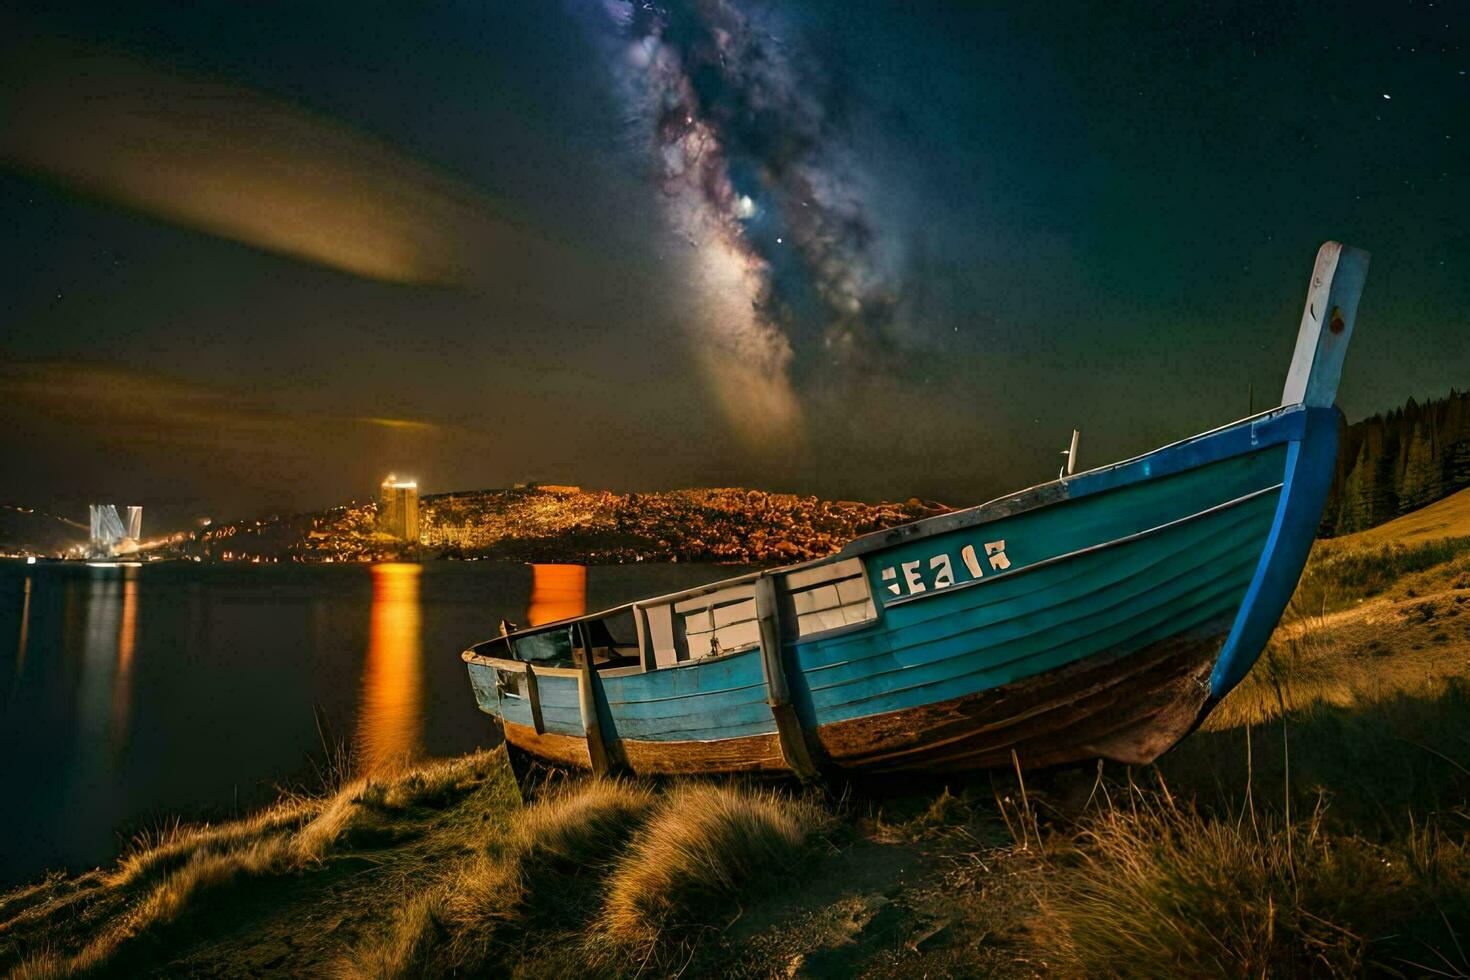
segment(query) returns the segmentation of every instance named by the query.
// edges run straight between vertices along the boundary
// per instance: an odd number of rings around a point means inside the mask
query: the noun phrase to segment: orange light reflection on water
[[[135,649],[138,626],[137,608],[138,594],[137,569],[128,567],[125,571],[117,650],[117,669],[114,685],[111,712],[112,731],[115,743],[120,743],[128,731],[131,705],[131,666]]]
[[[586,567],[581,565],[561,564],[532,564],[532,593],[527,613],[528,625],[533,626],[581,615],[586,612]]]
[[[421,751],[423,689],[420,608],[420,566],[413,564],[379,564],[371,566],[372,598],[368,648],[356,742],[358,770],[366,775],[390,771],[417,757]]]
[[[20,676],[24,670],[28,638],[29,616],[29,609],[31,600],[32,580],[28,575],[24,581],[24,596],[16,664],[16,676]]]

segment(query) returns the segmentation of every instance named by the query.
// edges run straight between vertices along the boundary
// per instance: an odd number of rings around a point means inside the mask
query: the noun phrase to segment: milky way
[[[743,9],[722,0],[695,0],[685,3],[635,3],[607,0],[601,25],[620,95],[629,105],[634,143],[648,153],[672,228],[691,249],[687,273],[694,279],[702,308],[691,311],[688,326],[699,361],[736,430],[752,447],[801,440],[805,414],[798,393],[823,377],[866,368],[886,344],[896,305],[892,277],[884,272],[874,247],[875,231],[862,203],[862,177],[852,162],[840,89],[792,25],[778,23],[770,8]]]

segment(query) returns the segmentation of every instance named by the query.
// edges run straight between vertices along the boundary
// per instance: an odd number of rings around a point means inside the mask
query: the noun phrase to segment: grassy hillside
[[[1152,976],[1470,976],[1470,543],[1458,497],[1366,534],[1318,544],[1291,610],[1256,669],[1203,728],[1153,766],[989,773],[954,782],[836,789],[824,796],[785,786],[550,779],[523,805],[498,750],[347,785],[316,798],[291,798],[242,823],[168,830],[138,844],[113,867],[75,876],[56,875],[0,898],[0,968],[17,976],[235,974],[370,976]]]
[[[1357,548],[1376,545],[1396,544],[1407,545],[1451,537],[1470,537],[1470,489],[1466,489],[1383,525],[1333,540],[1335,544]]]

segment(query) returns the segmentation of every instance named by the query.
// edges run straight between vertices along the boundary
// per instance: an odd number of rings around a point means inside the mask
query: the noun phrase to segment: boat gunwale
[[[721,652],[718,656],[709,656],[663,665],[650,669],[635,665],[595,671],[599,677],[620,677],[633,676],[714,663],[747,654],[759,653],[759,645]],[[473,647],[461,653],[461,661],[495,667],[504,670],[521,670],[529,663],[533,666],[538,676],[577,676],[582,672],[580,667],[566,667],[540,666],[537,662],[493,657],[477,653]],[[872,621],[856,624],[845,624],[842,628],[872,626]]]
[[[855,537],[832,555],[755,571],[682,590],[636,600],[588,613],[518,630],[484,640],[461,653],[467,663],[472,655],[486,660],[495,659],[475,652],[474,646],[538,635],[578,623],[599,620],[643,607],[663,605],[712,593],[728,587],[872,553],[893,542],[879,540],[897,531],[929,525],[921,533],[910,533],[902,539],[906,542],[979,525],[1063,503],[1074,498],[1064,495],[1035,501],[1028,506],[992,516],[983,512],[1054,487],[1062,491],[1082,478],[1109,473],[1167,451],[1213,437],[1246,424],[1307,411],[1301,403],[1273,407],[1122,460],[1014,491],[977,505],[919,519]],[[1261,443],[1211,462],[1217,462],[1291,440],[1286,438]],[[660,670],[712,662],[734,654],[725,654],[654,668]],[[1103,494],[1157,477],[1150,475],[1098,491]],[[829,632],[866,627],[872,623],[846,624]],[[800,642],[826,639],[829,634],[822,632]],[[511,659],[510,664],[526,663]],[[902,603],[914,597],[897,600]]]
[[[1088,477],[1095,477],[1137,464],[1150,457],[1192,444],[1237,428],[1271,418],[1284,418],[1306,410],[1304,403],[1277,406],[1156,448],[1129,458],[1033,485],[973,506],[923,518],[887,529],[871,532],[852,539],[830,558],[857,557],[896,543],[885,539],[898,531],[930,525],[919,532],[906,535],[902,541],[913,541],[967,527],[977,526],[1074,499],[1068,494],[1055,499],[1043,499],[1030,506],[991,516],[983,512],[1030,495],[1041,496],[1043,491],[1053,488],[1065,491],[1073,484]],[[1288,438],[1253,444],[1244,451],[1224,456],[1201,465],[1217,462],[1292,440]],[[1104,493],[1155,478],[1152,474],[1095,492]],[[1190,466],[1175,472],[1185,472],[1196,467]]]
[[[580,668],[574,667],[543,666],[531,661],[492,657],[477,653],[472,648],[461,652],[462,662],[492,667],[501,670],[523,673],[528,666],[532,668],[537,677],[560,677],[577,678],[581,672]]]

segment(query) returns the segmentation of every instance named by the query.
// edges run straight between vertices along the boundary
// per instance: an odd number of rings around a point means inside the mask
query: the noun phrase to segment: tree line
[[[1334,479],[1319,531],[1321,537],[1345,534],[1375,526],[1470,486],[1470,392],[1451,391],[1449,395],[1420,404],[1411,397],[1403,407],[1341,427]]]

